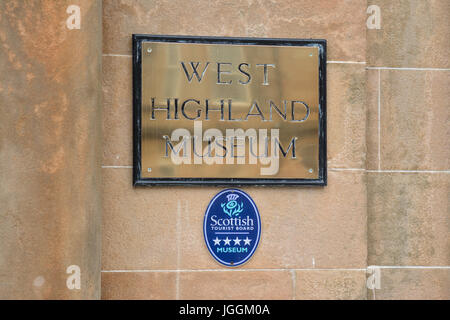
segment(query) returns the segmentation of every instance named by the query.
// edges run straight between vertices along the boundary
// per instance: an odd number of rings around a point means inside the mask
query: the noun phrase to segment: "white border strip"
[[[382,173],[443,173],[447,174],[450,173],[450,170],[373,170],[361,168],[338,168],[328,167],[328,171],[344,172],[342,171],[359,172]],[[113,165],[109,166],[101,166],[101,168],[108,169],[132,169],[133,167],[134,166],[118,165]]]
[[[359,168],[328,168],[328,170],[333,171],[338,171],[336,172],[344,171],[348,171],[365,172],[366,170],[367,169]]]
[[[111,57],[119,57],[132,58],[132,55],[126,54],[102,54],[102,56]]]
[[[370,172],[389,173],[450,173],[450,170],[373,170],[358,168],[332,168],[328,167],[329,172],[330,171],[349,171],[366,172]]]
[[[141,273],[164,272],[223,272],[234,272],[243,271],[256,272],[254,271],[263,272],[268,272],[273,271],[277,272],[298,271],[366,271],[366,268],[357,268],[353,269],[349,268],[345,269],[321,268],[287,269],[255,269],[235,268],[229,267],[231,268],[215,269],[187,269],[173,270],[175,269],[167,270],[151,270],[147,269],[131,270],[102,270],[101,273]]]
[[[134,167],[132,166],[126,166],[119,165],[115,166],[101,166],[101,168],[107,169],[111,168],[116,169],[131,169]]]
[[[369,172],[374,173],[372,172],[379,173],[450,173],[450,170],[408,170],[366,170],[366,172]]]
[[[381,170],[381,69],[378,69],[378,94],[377,98],[378,108],[378,114],[377,118],[378,124],[377,131],[378,129],[378,170]]]
[[[450,269],[450,266],[382,266],[372,265],[367,267],[369,268],[367,269],[371,268],[390,269]]]
[[[381,67],[369,66],[365,68],[367,69],[380,70],[396,70],[415,71],[450,71],[450,68],[423,68],[403,67]]]
[[[336,168],[328,167],[329,172],[330,171],[338,171],[336,172],[345,171],[368,172],[373,173],[450,173],[450,170],[374,170],[359,168]]]
[[[273,269],[256,269],[234,268],[212,269],[181,269],[177,270],[173,269],[166,270],[160,269],[140,269],[132,270],[128,269],[122,270],[101,270],[102,273],[151,273],[164,272],[168,273],[181,272],[236,272],[240,271],[259,272],[268,272],[272,271],[275,272],[298,271],[365,271],[369,269],[377,268],[382,269],[450,269],[450,266],[385,266],[371,265],[366,268],[309,268]]]
[[[327,61],[327,63],[334,64],[361,64],[365,65],[366,63],[366,62],[350,61]]]
[[[450,68],[431,68],[409,67],[385,67],[371,66],[367,66],[366,69],[385,70],[399,70],[420,71],[450,71]],[[355,64],[366,65],[367,63],[368,62],[362,61],[336,61],[330,60],[326,62],[328,63],[326,64]],[[117,54],[105,53],[101,56],[108,57],[115,57],[132,58],[132,54]]]

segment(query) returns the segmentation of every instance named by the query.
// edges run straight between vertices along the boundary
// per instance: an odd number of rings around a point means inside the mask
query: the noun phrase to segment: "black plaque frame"
[[[327,182],[326,111],[326,40],[320,39],[247,38],[227,37],[186,36],[156,35],[132,34],[133,68],[133,186],[175,185],[205,185],[224,186],[263,185],[307,185],[326,186]],[[161,42],[196,43],[220,44],[260,45],[283,46],[315,46],[319,48],[319,179],[313,179],[253,178],[141,178],[141,106],[141,82],[142,77],[141,70],[142,63],[141,50],[142,43],[146,41]]]

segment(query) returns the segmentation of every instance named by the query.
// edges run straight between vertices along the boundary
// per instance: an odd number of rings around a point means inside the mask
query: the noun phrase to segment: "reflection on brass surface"
[[[319,48],[312,46],[280,46],[215,44],[169,43],[145,41],[142,45],[142,106],[141,165],[143,178],[272,178],[317,179],[319,166]],[[227,129],[242,129],[248,134],[238,139],[227,133]],[[279,158],[270,160],[276,153]],[[223,163],[212,163],[214,159]]]

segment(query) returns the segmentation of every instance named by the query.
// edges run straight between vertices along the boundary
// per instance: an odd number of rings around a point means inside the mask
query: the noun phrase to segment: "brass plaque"
[[[173,37],[133,35],[134,109],[134,184],[143,184],[326,184],[325,111],[325,40],[297,40]]]

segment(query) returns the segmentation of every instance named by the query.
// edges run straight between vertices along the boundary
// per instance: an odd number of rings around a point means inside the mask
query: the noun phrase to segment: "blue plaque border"
[[[212,200],[210,201],[206,210],[205,215],[203,221],[203,234],[206,246],[209,252],[217,262],[218,262],[222,265],[229,267],[237,267],[242,265],[249,261],[254,254],[259,245],[261,234],[262,226],[261,221],[261,217],[258,209],[255,203],[251,197],[246,193],[239,189],[235,189],[231,188],[223,190],[214,196]],[[255,212],[256,212],[256,216],[258,225],[258,235],[255,240],[255,244],[252,251],[248,254],[244,260],[231,264],[224,261],[217,257],[214,252],[211,248],[207,240],[206,229],[206,224],[207,218],[212,205],[218,197],[220,197],[223,193],[230,192],[230,191],[238,193],[243,196],[247,198],[252,205]]]

